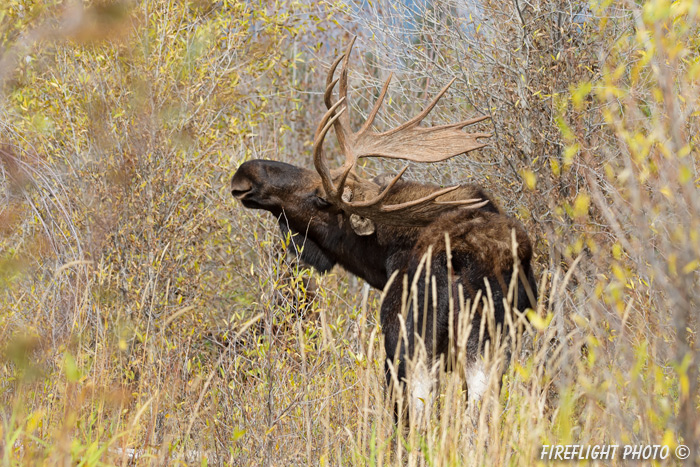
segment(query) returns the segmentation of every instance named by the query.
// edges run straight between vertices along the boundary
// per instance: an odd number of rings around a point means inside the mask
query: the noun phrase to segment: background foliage
[[[530,464],[538,458],[542,443],[689,445],[692,463],[700,459],[697,343],[700,257],[700,205],[697,143],[699,62],[698,4],[689,0],[611,1],[405,2],[190,1],[186,2],[9,0],[0,5],[0,345],[0,453],[4,464],[63,463],[100,464],[189,462],[248,464]],[[391,71],[395,76],[379,127],[404,120],[453,77],[457,79],[432,121],[455,121],[468,115],[489,114],[490,148],[436,166],[411,166],[409,177],[440,183],[475,181],[489,188],[507,211],[524,222],[536,244],[536,270],[542,293],[539,307],[505,377],[502,390],[488,393],[476,418],[468,417],[453,384],[443,387],[431,430],[395,434],[383,391],[383,346],[377,318],[379,294],[339,269],[321,278],[298,263],[269,215],[244,210],[231,201],[227,181],[239,163],[250,158],[269,158],[307,166],[315,120],[322,114],[321,87],[329,63],[352,35],[359,35],[351,77],[353,110],[359,122]],[[396,169],[390,162],[372,161],[362,169],[369,175]]]

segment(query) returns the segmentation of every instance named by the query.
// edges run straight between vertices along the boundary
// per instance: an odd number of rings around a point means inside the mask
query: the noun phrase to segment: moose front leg
[[[406,414],[405,393],[405,362],[399,359],[393,361],[388,358],[385,361],[385,376],[386,382],[385,386],[386,396],[393,404],[394,423],[398,426],[403,422],[407,420]],[[388,349],[386,349],[388,354]]]
[[[398,425],[420,424],[429,416],[434,397],[436,378],[435,374],[437,365],[432,365],[423,358],[416,358],[409,360],[407,353],[400,353],[403,357],[398,357],[394,360],[387,359],[385,363],[385,369],[387,397],[393,399],[394,421]],[[391,352],[387,348],[387,353]]]
[[[441,279],[429,281],[430,287],[425,287],[425,268],[416,268],[398,276],[404,276],[404,280],[395,280],[388,288],[381,310],[387,360],[385,368],[387,385],[387,395],[394,398],[394,409],[396,422],[404,421],[410,424],[421,423],[429,418],[437,379],[436,375],[440,361],[440,355],[446,351],[449,331],[448,322],[449,310],[445,290],[448,283]],[[432,258],[430,270],[440,276],[445,276],[445,266],[444,257]],[[405,292],[409,283],[413,283],[413,287]],[[418,274],[417,281],[412,280]]]
[[[386,396],[393,403],[394,420],[397,426],[407,426],[410,422],[409,406],[408,400],[411,396],[411,387],[407,384],[408,378],[408,362],[413,353],[413,347],[407,337],[412,330],[412,324],[406,322],[400,318],[401,311],[398,299],[397,302],[398,308],[388,308],[394,300],[393,293],[389,292],[382,307],[382,325],[385,338],[384,346],[386,358],[385,362]]]

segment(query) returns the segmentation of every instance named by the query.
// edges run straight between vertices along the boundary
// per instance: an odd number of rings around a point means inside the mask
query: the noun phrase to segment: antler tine
[[[433,130],[454,129],[462,129],[467,126],[490,118],[490,116],[482,116],[473,119],[465,120],[464,121],[450,124],[438,125],[430,128]],[[471,133],[470,136],[474,138],[487,138],[493,135],[490,133]]]
[[[461,187],[457,186],[452,186],[437,191],[423,197],[403,203],[393,205],[379,206],[379,211],[386,213],[396,213],[423,205],[427,205],[434,201],[434,205],[460,207],[466,209],[477,209],[482,207],[490,202],[479,198],[473,198],[460,200],[440,201],[436,201],[436,198],[454,191]],[[399,180],[408,168],[406,165],[391,181],[380,194],[368,201],[349,203],[352,208],[365,208],[373,206],[377,204],[383,200],[391,189]]]
[[[359,208],[369,207],[379,203],[385,198],[393,187],[399,180],[406,171],[409,166],[405,166],[390,182],[383,190],[380,194],[370,200],[366,201],[356,202],[350,204],[354,207]]]
[[[322,152],[322,145],[316,143],[322,143],[332,124],[334,124],[339,117],[345,112],[346,108],[342,108],[337,114],[335,112],[339,106],[343,104],[345,100],[344,97],[330,107],[320,121],[315,133],[314,152]]]
[[[476,207],[482,207],[488,204],[488,200],[483,200],[480,198],[472,198],[470,199],[459,200],[441,201],[436,201],[435,204],[447,206],[455,206]]]
[[[326,105],[329,110],[333,105],[331,102],[332,93],[334,88],[338,81],[338,79],[332,80],[329,79],[329,84],[328,84],[324,94],[324,102]]]
[[[393,73],[391,73],[385,82],[383,86],[379,96],[376,102],[367,119],[357,134],[362,134],[369,129],[373,122],[385,98],[391,80],[393,76]]]
[[[415,126],[419,124],[432,110],[454,82],[455,82],[456,78],[453,78],[435,97],[422,112],[413,118],[396,128],[386,133],[391,133],[403,130],[407,128]]]
[[[347,95],[347,78],[348,74],[347,67],[349,60],[350,55],[357,37],[358,36],[354,36],[343,55],[343,64],[341,70],[340,82],[339,93],[340,96]]]
[[[456,124],[456,127],[461,129],[469,125],[483,121],[489,119],[490,117],[489,115],[486,115],[482,116],[466,120],[463,121]],[[475,136],[478,137],[489,137],[492,135],[489,133],[483,133],[478,135],[484,135],[482,136]]]
[[[460,187],[458,186],[453,186],[438,190],[430,194],[420,198],[406,202],[398,204],[386,206],[381,206],[380,209],[383,212],[393,212],[410,208],[416,207],[422,204],[426,204],[429,202],[434,200],[438,197],[456,190]]]
[[[347,97],[348,85],[347,86],[348,76],[348,71],[347,67],[350,55],[356,39],[358,37],[354,36],[347,48],[342,61],[342,66],[340,71],[338,97]],[[337,133],[339,126],[344,133],[347,131],[347,135],[342,136],[348,136],[352,133],[349,127],[349,115],[346,114],[338,123],[335,127]],[[348,105],[346,99],[346,106]]]
[[[451,192],[459,188],[459,186],[452,186],[438,191],[419,199],[399,204],[384,206],[380,207],[381,212],[392,213],[414,209],[422,205],[436,207],[433,205],[444,206],[456,206],[465,209],[478,209],[488,204],[489,200],[474,199],[450,201],[435,201],[436,198],[443,195]]]
[[[328,132],[338,119],[345,113],[346,106],[336,113],[337,108],[344,103],[345,99],[343,96],[336,103],[332,105],[324,115],[317,127],[315,139],[313,145],[313,153],[314,165],[321,178],[324,188],[330,197],[337,197],[337,190],[333,183],[332,176],[327,161],[323,152],[323,142]]]
[[[344,58],[345,54],[342,54],[334,61],[327,75],[326,82],[326,88],[324,96],[324,102],[327,108],[329,108],[332,106],[331,99],[333,90],[335,86],[339,79],[333,79],[334,77],[335,71],[340,61]]]
[[[345,106],[347,106],[347,67],[348,59],[357,36],[355,36],[351,41],[346,51],[334,60],[330,68],[326,78],[326,89],[324,93],[324,103],[329,110],[333,106],[332,101],[332,95],[336,84],[340,81],[339,92],[339,100],[345,100]],[[351,133],[349,130],[349,118],[347,114],[337,120],[337,125],[334,125],[339,143],[344,153],[348,147],[346,144],[347,137],[346,130],[347,127],[347,133]],[[340,78],[334,78],[335,72],[341,61],[343,62]]]

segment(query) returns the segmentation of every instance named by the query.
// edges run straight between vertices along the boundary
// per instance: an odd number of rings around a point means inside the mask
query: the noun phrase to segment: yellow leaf
[[[524,169],[521,174],[522,175],[527,187],[531,190],[534,190],[536,185],[537,179],[536,175],[532,171],[528,169]]]
[[[693,179],[693,174],[691,170],[686,166],[685,165],[680,168],[679,175],[679,181],[682,185],[683,184],[687,183]]]
[[[32,433],[37,427],[41,426],[41,424],[44,414],[43,410],[39,409],[32,414],[27,423],[27,427],[26,429],[27,433]]]
[[[589,210],[590,202],[590,197],[585,193],[580,193],[576,198],[573,208],[573,213],[575,218],[581,218],[587,215]]]
[[[540,317],[534,310],[527,311],[527,317],[529,321],[537,330],[542,331],[548,327],[551,322],[553,318],[553,314],[549,313],[545,318]]]
[[[580,83],[572,93],[572,102],[575,108],[580,110],[583,105],[584,99],[590,92],[592,88],[592,83],[588,81],[586,82]]]
[[[80,378],[80,372],[75,361],[75,360],[71,354],[65,351],[64,356],[64,361],[63,368],[64,366],[64,371],[69,382],[77,382]]]
[[[236,441],[241,438],[245,435],[246,431],[247,430],[243,429],[234,428],[232,440],[235,441]]]
[[[673,193],[669,187],[668,186],[664,186],[659,190],[667,199],[672,200],[674,199]]]
[[[564,152],[563,157],[565,165],[570,165],[573,161],[574,157],[578,152],[580,148],[578,144],[576,143],[572,145],[567,147]]]
[[[682,270],[684,274],[688,274],[693,271],[699,267],[700,267],[700,260],[696,259],[695,259],[684,266]]]
[[[552,175],[559,176],[561,172],[559,164],[557,160],[551,157],[550,162],[550,166],[552,171]]]
[[[676,447],[676,443],[675,436],[672,430],[666,430],[663,437],[661,444],[661,445],[666,446],[667,446],[671,449],[674,449]]]
[[[613,258],[617,260],[618,260],[622,257],[622,253],[623,251],[621,246],[617,243],[613,245],[612,250]]]

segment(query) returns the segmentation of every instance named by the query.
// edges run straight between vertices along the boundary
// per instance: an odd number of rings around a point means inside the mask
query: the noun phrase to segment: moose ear
[[[351,214],[349,219],[351,227],[356,234],[360,236],[367,236],[373,234],[375,231],[375,224],[371,219],[360,216],[356,214]],[[353,190],[348,185],[344,189],[342,196],[343,201],[350,202],[354,196]]]
[[[367,218],[361,217],[355,214],[350,214],[350,223],[353,230],[357,235],[362,236],[367,236],[373,234],[375,231],[375,224],[371,219]]]

